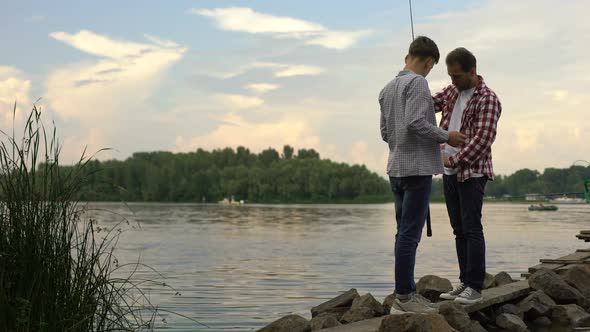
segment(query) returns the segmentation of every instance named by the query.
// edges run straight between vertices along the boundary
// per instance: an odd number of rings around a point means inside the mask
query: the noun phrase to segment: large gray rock
[[[529,282],[530,287],[536,290],[542,290],[554,300],[558,303],[563,304],[569,304],[573,303],[583,305],[586,303],[585,297],[575,288],[569,285],[553,271],[546,269],[541,269],[530,276]]]
[[[518,306],[508,303],[509,304],[504,304],[499,307],[496,311],[496,316],[506,313],[506,314],[510,314],[515,315],[522,319],[524,319],[524,315]]]
[[[583,296],[585,296],[588,301],[590,301],[590,269],[587,267],[578,266],[574,266],[562,275],[562,278],[570,285],[574,287],[581,292]]]
[[[464,309],[462,305],[456,302],[447,302],[439,306],[439,314],[441,314],[452,327],[460,331],[467,331],[471,324],[471,320],[468,314]]]
[[[533,320],[533,325],[540,327],[548,327],[552,325],[552,321],[548,317],[542,316],[541,317],[537,317],[537,318]]]
[[[428,299],[433,302],[440,301],[440,294],[451,291],[453,288],[451,282],[447,279],[443,278],[433,275],[426,275],[421,278],[416,285],[417,292]]]
[[[389,295],[385,298],[383,302],[383,306],[384,314],[389,314],[396,298],[396,294],[394,291],[394,293]]]
[[[382,321],[378,332],[456,332],[456,330],[450,326],[443,316],[436,314],[425,314],[405,313],[400,315],[390,315],[385,317]]]
[[[349,308],[352,304],[355,298],[359,297],[357,290],[353,288],[346,292],[336,297],[317,306],[311,309],[312,318],[320,314],[320,313],[335,309],[336,308],[343,308],[341,307]]]
[[[467,313],[461,304],[454,302],[445,302],[439,306],[439,313],[444,317],[451,327],[459,331],[466,332],[484,332],[486,331],[477,321],[472,321]]]
[[[495,287],[495,281],[494,276],[488,273],[486,273],[484,279],[483,289],[488,289],[494,287]]]
[[[384,312],[383,306],[370,294],[367,294],[360,297],[355,298],[349,310],[341,317],[340,322],[345,324],[359,321],[376,317],[382,316]]]
[[[529,331],[527,326],[521,318],[515,315],[509,314],[500,314],[496,319],[496,324],[500,327],[509,331],[522,332]]]
[[[573,304],[566,305],[558,305],[553,308],[552,313],[552,319],[556,322],[561,324],[565,324],[569,325],[573,327],[590,327],[590,314],[584,311],[584,309],[577,305]]]
[[[499,286],[500,286],[514,282],[514,281],[510,275],[506,272],[502,271],[494,276],[494,281],[493,283],[494,287]]]
[[[537,317],[544,316],[550,316],[552,308],[556,305],[555,301],[542,291],[538,290],[530,294],[525,299],[521,300],[518,304],[519,309],[524,315],[527,320],[533,319]]]
[[[338,319],[334,314],[330,314],[325,312],[320,314],[313,318],[310,322],[311,330],[314,331],[318,330],[333,327],[342,325],[341,324]]]
[[[260,332],[307,332],[311,330],[310,322],[304,318],[298,315],[288,315],[277,320],[257,331]]]

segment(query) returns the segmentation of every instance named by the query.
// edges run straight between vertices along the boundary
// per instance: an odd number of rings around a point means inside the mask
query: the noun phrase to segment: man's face
[[[447,66],[448,74],[452,80],[452,84],[456,86],[458,90],[463,91],[472,88],[472,78],[475,74],[475,68],[467,72],[463,71],[460,64],[452,64]]]

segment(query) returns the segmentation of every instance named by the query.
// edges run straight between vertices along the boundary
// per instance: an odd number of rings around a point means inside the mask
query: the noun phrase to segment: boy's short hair
[[[423,60],[431,56],[437,64],[440,58],[440,53],[438,48],[435,42],[429,38],[424,36],[418,36],[412,42],[409,47],[408,54],[413,57],[417,57]]]
[[[476,67],[476,59],[474,55],[470,51],[462,47],[460,47],[455,49],[448,54],[446,58],[446,64],[449,65],[460,64],[461,68],[464,72],[468,72],[472,70],[472,69]]]

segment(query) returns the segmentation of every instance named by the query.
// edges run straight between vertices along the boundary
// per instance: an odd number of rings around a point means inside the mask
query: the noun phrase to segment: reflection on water
[[[393,242],[395,231],[393,204],[373,205],[255,205],[233,206],[180,204],[120,204],[92,203],[90,214],[103,226],[113,226],[124,218],[131,222],[121,237],[116,254],[120,262],[135,262],[141,255],[141,261],[153,267],[166,277],[166,281],[183,295],[174,297],[174,292],[163,288],[150,288],[150,297],[159,307],[186,315],[211,327],[206,329],[187,319],[171,315],[164,315],[168,323],[160,326],[170,331],[251,331],[287,314],[295,313],[310,318],[310,308],[351,288],[357,288],[360,294],[370,292],[380,301],[393,291]],[[488,273],[507,271],[514,277],[518,277],[541,258],[555,258],[585,246],[575,237],[579,230],[590,227],[590,205],[561,205],[559,212],[528,212],[527,205],[487,204],[484,208],[484,223],[487,246]],[[457,269],[452,234],[444,204],[432,204],[431,209],[433,224],[433,238],[423,237],[418,253],[416,275],[435,274],[457,282]],[[149,276],[150,272],[139,272]]]

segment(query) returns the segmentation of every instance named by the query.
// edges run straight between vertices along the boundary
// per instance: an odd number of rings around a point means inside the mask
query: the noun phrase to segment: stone
[[[333,314],[330,314],[325,312],[320,314],[313,318],[310,322],[311,330],[314,331],[327,328],[338,326],[340,326],[339,318]]]
[[[529,279],[529,285],[536,290],[542,290],[556,302],[562,304],[569,304],[573,303],[583,305],[586,303],[585,297],[575,288],[569,285],[554,272],[554,271],[546,269],[541,269],[531,275]]]
[[[552,321],[548,317],[542,316],[540,316],[533,320],[533,325],[540,327],[548,327],[552,325]]]
[[[387,316],[382,320],[381,325],[378,331],[381,332],[456,332],[456,330],[449,325],[442,315],[438,314],[425,314],[405,313],[398,315],[391,315]]]
[[[500,327],[509,331],[522,332],[529,331],[527,326],[521,318],[515,315],[509,314],[500,314],[496,319],[496,325]]]
[[[359,297],[357,290],[353,288],[346,292],[336,297],[317,306],[312,308],[311,313],[313,318],[323,312],[336,308],[340,308],[343,307],[347,308],[351,306],[355,298]]]
[[[580,291],[585,298],[590,301],[590,268],[577,265],[566,271],[562,276],[566,283]]]
[[[257,331],[260,332],[307,332],[311,330],[310,322],[304,318],[298,315],[288,315],[277,320]]]
[[[494,276],[486,272],[484,280],[483,289],[488,289],[494,287],[495,287],[495,281]]]
[[[556,322],[560,324],[565,324],[569,325],[573,327],[590,327],[590,313],[585,312],[583,308],[575,304],[570,304],[566,305],[558,305],[553,308],[551,318]]]
[[[524,320],[524,316],[519,307],[513,304],[507,303],[509,304],[504,304],[499,307],[496,312],[496,316],[503,314],[503,313],[515,315]]]
[[[518,304],[519,309],[524,315],[525,319],[530,320],[542,316],[550,316],[552,308],[556,305],[555,301],[542,291],[538,290],[528,295],[525,299],[521,300]]]
[[[385,314],[389,314],[391,311],[391,309],[396,298],[396,293],[394,292],[386,297],[383,302],[384,315]]]
[[[506,272],[502,271],[494,276],[494,287],[500,286],[514,282],[514,281],[510,275]]]
[[[456,302],[447,302],[439,306],[439,314],[441,314],[452,327],[460,331],[468,331],[470,327],[471,323],[471,319],[467,313],[464,309],[462,305]]]
[[[359,321],[376,317],[382,316],[384,311],[382,304],[375,300],[371,294],[367,294],[360,297],[355,298],[351,306],[347,312],[341,317],[340,322],[345,324]]]
[[[448,279],[443,278],[433,275],[426,275],[421,278],[416,285],[417,292],[421,295],[428,299],[432,302],[440,301],[440,294],[451,291],[453,287],[451,283]]]

